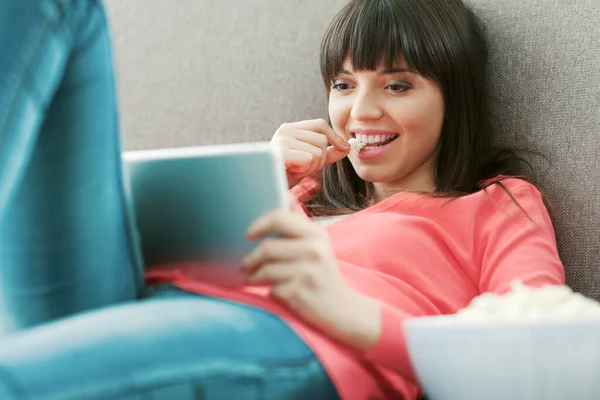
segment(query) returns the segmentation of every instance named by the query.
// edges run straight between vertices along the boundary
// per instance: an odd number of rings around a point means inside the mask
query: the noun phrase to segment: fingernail
[[[253,237],[255,229],[255,223],[252,223],[249,228],[246,230],[245,234],[247,239],[249,240]]]
[[[243,270],[247,270],[250,265],[251,261],[252,254],[248,255],[242,260],[240,265],[242,269]]]

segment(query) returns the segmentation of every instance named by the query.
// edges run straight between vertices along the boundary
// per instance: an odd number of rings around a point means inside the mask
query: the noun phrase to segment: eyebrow
[[[378,71],[378,75],[385,75],[397,73],[417,73],[416,71],[410,68],[404,67],[397,67],[395,68],[385,69],[381,71]],[[339,71],[339,74],[352,75],[350,71],[343,69]]]

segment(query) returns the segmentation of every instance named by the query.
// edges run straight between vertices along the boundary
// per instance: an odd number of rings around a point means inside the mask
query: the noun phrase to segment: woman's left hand
[[[267,214],[256,221],[248,231],[248,240],[257,240],[268,235],[278,235],[265,238],[245,260],[242,267],[248,275],[247,283],[251,285],[271,285],[271,294],[310,324],[330,335],[356,348],[365,350],[373,346],[379,337],[381,327],[379,307],[377,302],[353,290],[345,281],[340,272],[327,235],[323,229],[298,212],[288,211],[276,211]]]

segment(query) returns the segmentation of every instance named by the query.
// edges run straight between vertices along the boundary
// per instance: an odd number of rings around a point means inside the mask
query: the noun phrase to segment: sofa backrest
[[[132,149],[268,140],[281,123],[311,118],[326,117],[326,101],[318,67],[318,54],[321,37],[329,21],[347,0],[303,0],[289,1],[267,0],[180,0],[175,3],[158,0],[108,0],[116,47],[125,148]],[[575,289],[600,300],[600,102],[600,6],[599,0],[544,1],[497,0],[466,0],[486,26],[491,48],[491,84],[493,128],[498,142],[513,147],[537,151],[547,158],[527,156],[535,168],[542,188],[552,202],[556,211],[555,224],[561,256],[566,268],[568,283]]]
[[[347,0],[296,0],[292,1],[258,0],[180,0],[176,2],[159,0],[107,0],[118,64],[125,146],[129,149],[269,140],[281,123],[326,116],[326,98],[319,70],[318,59],[321,36],[332,18]]]
[[[567,2],[554,0],[536,1],[506,0],[465,0],[471,9],[480,17],[486,29],[490,48],[490,79],[492,103],[492,125],[497,141],[506,146],[534,151],[544,156],[526,156],[533,166],[542,189],[547,194],[556,212],[554,220],[560,254],[566,269],[568,284],[585,294],[600,300],[600,30],[600,2],[596,0],[574,0]]]

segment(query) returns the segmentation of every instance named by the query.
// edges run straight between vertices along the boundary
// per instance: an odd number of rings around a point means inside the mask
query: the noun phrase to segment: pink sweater
[[[360,353],[336,342],[320,332],[313,329],[287,310],[270,299],[266,288],[222,289],[188,277],[181,271],[152,271],[147,274],[150,283],[169,282],[189,291],[242,302],[268,310],[280,316],[297,332],[316,353],[335,384],[342,399],[353,400],[380,399],[416,399],[420,392],[408,357],[402,325],[408,317],[454,313],[467,305],[477,295],[484,292],[506,292],[512,279],[520,279],[533,286],[564,283],[564,270],[558,255],[552,225],[540,194],[533,186],[522,180],[509,179],[502,181],[523,210],[518,207],[500,186],[495,184],[484,191],[451,200],[412,193],[399,193],[372,207],[344,218],[327,228],[343,276],[355,290],[379,300],[383,317],[383,331],[378,343],[368,352]],[[301,199],[307,193],[297,193]]]

